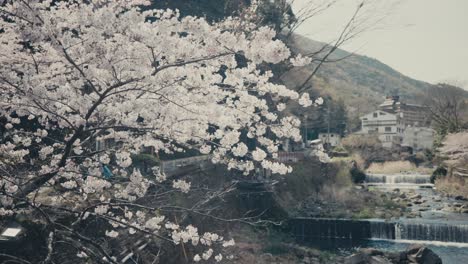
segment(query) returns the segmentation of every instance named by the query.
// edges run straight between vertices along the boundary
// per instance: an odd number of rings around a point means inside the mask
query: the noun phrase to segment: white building
[[[379,110],[381,110],[385,112],[399,115],[401,118],[401,123],[406,127],[410,126],[423,127],[430,125],[430,117],[429,112],[427,107],[419,105],[414,104],[410,104],[400,101],[400,96],[387,96],[385,101],[379,106]]]
[[[404,130],[403,135],[402,146],[406,146],[410,147],[414,150],[432,149],[433,145],[434,135],[434,130],[429,128],[423,127],[408,127]]]
[[[338,146],[341,142],[341,138],[340,134],[336,133],[319,133],[318,135],[318,139],[320,139],[324,144],[328,144],[333,147]]]
[[[405,118],[401,113],[391,113],[381,110],[377,110],[359,118],[361,119],[362,129],[360,134],[366,134],[377,135],[383,146],[389,148],[400,145],[401,146],[407,146],[413,148],[414,150],[431,149],[433,145],[434,132],[431,128],[406,125]]]
[[[377,135],[383,146],[389,148],[395,145],[399,145],[401,141],[403,129],[399,115],[390,113],[381,110],[377,110],[366,115],[361,117],[362,130],[361,130],[360,134],[366,134]]]

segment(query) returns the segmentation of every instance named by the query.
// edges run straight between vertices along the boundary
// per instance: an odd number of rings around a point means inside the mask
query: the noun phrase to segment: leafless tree
[[[458,132],[466,125],[466,114],[468,110],[467,97],[468,99],[468,93],[462,89],[448,84],[439,84],[428,89],[425,96],[424,103],[430,111],[433,126],[442,134]]]

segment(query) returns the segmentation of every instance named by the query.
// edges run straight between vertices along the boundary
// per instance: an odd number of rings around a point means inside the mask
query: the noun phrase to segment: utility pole
[[[327,142],[330,146],[330,109],[328,104],[327,107]]]
[[[304,140],[305,146],[307,147],[308,134],[307,133],[307,119],[308,117],[306,113],[304,116],[304,127],[305,131]]]

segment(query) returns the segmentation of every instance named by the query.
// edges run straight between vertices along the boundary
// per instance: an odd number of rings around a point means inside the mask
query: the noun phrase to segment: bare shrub
[[[357,149],[374,148],[379,147],[381,146],[381,142],[379,140],[376,136],[368,135],[349,135],[343,139],[341,144],[348,150],[353,149]]]
[[[439,191],[448,194],[452,196],[459,196],[468,197],[468,184],[467,180],[466,180],[461,177],[452,176],[450,177],[445,177],[437,178],[435,181],[435,185],[438,190]]]

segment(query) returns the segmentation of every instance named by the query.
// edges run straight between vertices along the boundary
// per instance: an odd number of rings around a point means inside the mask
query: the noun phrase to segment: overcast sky
[[[410,77],[432,83],[447,81],[452,83],[456,82],[468,90],[468,0],[368,0],[362,15],[368,26],[372,26],[373,30],[368,30],[344,46],[346,50],[373,57]],[[360,1],[356,0],[339,0],[337,4],[326,11],[304,23],[296,32],[316,40],[328,42],[336,39],[341,29],[352,15]],[[296,0],[293,7],[296,12],[311,0]]]

